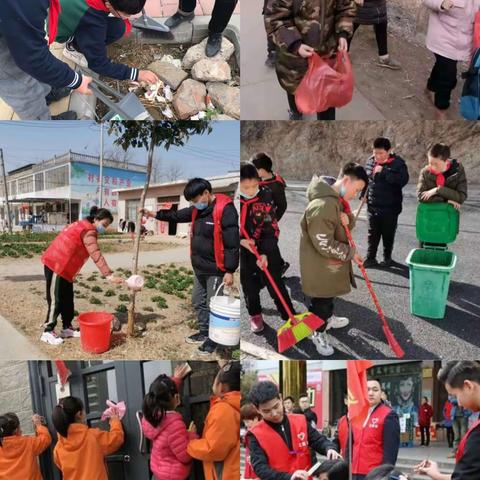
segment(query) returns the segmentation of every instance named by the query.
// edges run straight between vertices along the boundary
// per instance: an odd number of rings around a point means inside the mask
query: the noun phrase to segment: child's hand
[[[115,284],[119,285],[124,283],[124,279],[123,278],[117,277],[113,275],[110,276],[106,278],[113,284]]]
[[[149,83],[150,84],[154,84],[158,82],[159,80],[157,76],[154,72],[147,70],[140,70],[138,76],[138,81],[143,82]]]
[[[115,420],[120,421],[120,418],[118,414],[111,414],[110,419],[110,421]]]
[[[453,8],[454,6],[454,2],[451,0],[444,0],[441,5],[441,9],[447,11]]]
[[[147,209],[143,208],[144,209],[139,209],[139,213],[142,213],[145,217],[150,218],[152,218],[156,216],[155,213]]]
[[[223,281],[226,286],[232,286],[234,283],[234,277],[232,273],[228,273],[227,271],[224,276]]]
[[[89,85],[93,79],[89,76],[82,75],[82,82],[80,86],[76,89],[77,92],[86,95],[92,95],[93,92],[90,90]]]
[[[453,206],[456,210],[460,210],[461,206],[459,203],[452,200],[448,200],[448,203],[452,205],[453,205]]]
[[[435,188],[425,191],[421,193],[421,199],[423,200],[427,200],[429,199],[438,193],[438,189],[436,186]]]
[[[298,470],[294,472],[290,480],[307,480],[308,478],[308,472],[303,470]]]
[[[374,175],[381,172],[383,170],[383,166],[379,165],[376,165],[373,170],[373,175]]]
[[[252,253],[253,253],[252,245],[255,245],[255,241],[251,239],[243,239],[240,241],[240,245],[248,250]]]
[[[35,426],[39,426],[43,425],[43,417],[37,414],[34,414],[32,417],[32,421]]]
[[[261,255],[261,259],[257,260],[257,266],[262,270],[266,269],[268,266],[268,260],[266,256],[267,255]]]
[[[303,58],[307,58],[311,57],[314,53],[314,48],[311,47],[305,44],[301,44],[298,50],[298,55],[299,55]]]
[[[338,43],[338,50],[341,52],[347,52],[348,50],[348,44],[347,40],[343,37],[340,37]]]
[[[340,212],[340,217],[342,225],[349,227],[350,220],[347,214],[342,212],[341,214]]]
[[[184,363],[184,364],[176,366],[174,370],[174,377],[182,379],[186,377],[191,371],[191,369],[188,363]]]
[[[188,431],[188,432],[197,433],[197,431],[195,423],[192,420],[189,426]]]

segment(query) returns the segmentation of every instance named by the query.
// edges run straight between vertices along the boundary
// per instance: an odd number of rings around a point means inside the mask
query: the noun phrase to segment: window
[[[18,194],[26,194],[31,193],[34,191],[33,186],[33,175],[30,175],[30,176],[22,178],[18,180]]]
[[[12,196],[17,194],[17,184],[15,179],[14,181],[8,182],[8,185],[9,195],[13,195]]]
[[[61,167],[50,170],[45,172],[45,189],[53,189],[63,187],[69,185],[69,172],[68,165],[66,165]]]
[[[35,175],[35,191],[42,191],[45,189],[44,186],[44,172],[42,172]]]
[[[117,385],[116,382],[116,374],[114,369],[103,371],[91,374],[85,376],[85,380],[86,398],[87,402],[86,409],[88,413],[97,412],[103,412],[106,407],[106,400],[111,400],[118,403]]]
[[[150,385],[155,379],[158,375],[162,374],[166,374],[170,376],[173,374],[172,365],[170,361],[149,361],[143,363],[144,390],[146,392],[148,392]]]
[[[139,200],[127,200],[126,205],[126,220],[136,222],[139,205],[140,204]]]

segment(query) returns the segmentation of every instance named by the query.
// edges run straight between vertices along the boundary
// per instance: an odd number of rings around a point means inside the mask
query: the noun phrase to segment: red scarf
[[[375,160],[375,164],[374,167],[381,165],[379,166],[381,166],[385,165],[390,164],[395,160],[395,156],[393,155],[387,159],[387,160],[383,162],[379,162]]]
[[[106,6],[104,2],[104,0],[86,0],[87,5],[92,8],[98,10],[107,12],[111,12],[109,10]],[[132,27],[131,23],[129,19],[123,19],[126,27],[125,36],[127,36],[130,34]]]
[[[438,173],[431,167],[428,169],[430,173],[436,176],[436,183],[437,187],[443,187],[445,184],[445,178],[444,173],[449,170],[451,166],[451,162],[447,159],[447,167],[445,171],[445,172],[442,172]]]
[[[54,41],[56,37],[58,29],[58,20],[61,10],[60,0],[50,0],[49,13],[49,26],[48,33],[49,31],[48,40],[48,45],[51,45]]]
[[[351,208],[348,201],[347,202],[344,198],[339,196],[339,200],[341,204],[343,207],[344,211],[347,215],[352,213]]]

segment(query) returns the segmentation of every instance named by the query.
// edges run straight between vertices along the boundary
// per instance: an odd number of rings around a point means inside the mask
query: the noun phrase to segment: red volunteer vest
[[[341,456],[345,456],[348,440],[348,423],[346,415],[344,415],[339,419],[338,424],[338,435],[341,452]]]
[[[278,433],[274,430],[263,420],[253,427],[250,431],[255,437],[263,450],[268,460],[269,466],[274,470],[293,474],[297,470],[309,470],[311,466],[311,458],[308,445],[308,437],[307,422],[305,416],[300,414],[289,414],[287,417],[290,427],[293,451],[289,451],[288,446]]]
[[[286,186],[286,182],[285,181],[280,175],[276,174],[275,173],[274,177],[268,180],[262,180],[260,183],[261,186],[268,186],[269,184],[276,183],[276,182],[281,183],[284,187]]]
[[[95,226],[87,220],[82,220],[66,226],[62,232],[58,235],[42,255],[41,259],[42,263],[48,267],[54,272],[69,282],[73,282],[76,276],[88,259],[89,255],[87,250],[83,243],[82,237],[84,232],[95,230]]]
[[[48,24],[49,32],[48,44],[51,45],[54,41],[56,37],[58,29],[58,21],[61,10],[60,0],[50,0]]]
[[[250,454],[248,438],[247,436],[245,439],[245,466],[243,478],[246,479],[256,479],[258,478],[254,471],[252,466],[250,462]]]
[[[215,194],[215,203],[213,209],[214,235],[214,252],[216,264],[221,271],[225,272],[224,259],[224,248],[222,231],[222,227],[221,223],[224,209],[226,205],[233,203],[231,198],[223,194]],[[190,234],[192,240],[193,238],[194,226],[198,213],[197,209],[193,207]]]
[[[362,475],[366,475],[373,469],[382,464],[383,456],[383,429],[385,419],[391,411],[391,408],[382,404],[374,410],[364,428],[357,428],[353,427],[353,449],[352,470],[353,474]],[[368,455],[364,454],[368,451]]]
[[[480,420],[479,420],[472,426],[461,440],[457,450],[456,456],[455,458],[457,463],[460,461],[463,456],[465,452],[465,447],[469,437],[473,430],[480,426]]]

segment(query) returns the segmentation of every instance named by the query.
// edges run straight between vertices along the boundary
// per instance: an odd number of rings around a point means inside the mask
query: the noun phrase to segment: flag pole
[[[352,450],[353,444],[353,432],[350,421],[348,413],[348,409],[347,412],[347,417],[346,415],[348,430],[348,459],[347,459],[349,466],[349,480],[353,480],[353,472],[352,468],[353,462],[353,454]]]

